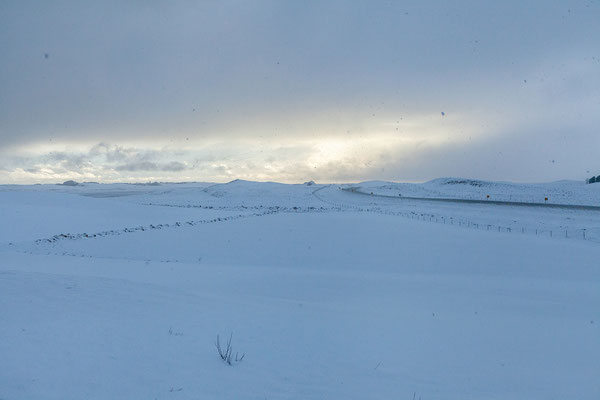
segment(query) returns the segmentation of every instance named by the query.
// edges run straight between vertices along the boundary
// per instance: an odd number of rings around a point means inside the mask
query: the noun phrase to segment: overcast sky
[[[202,2],[0,1],[0,183],[60,182],[71,178],[80,181],[228,181],[236,178],[256,180],[337,182],[370,180],[419,181],[448,176],[527,182],[585,178],[600,173],[600,1],[342,1],[206,1]]]

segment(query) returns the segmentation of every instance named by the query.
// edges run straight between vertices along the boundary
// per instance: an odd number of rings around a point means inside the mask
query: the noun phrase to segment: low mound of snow
[[[63,182],[62,185],[67,186],[77,186],[81,185],[77,182],[73,180],[70,180]]]

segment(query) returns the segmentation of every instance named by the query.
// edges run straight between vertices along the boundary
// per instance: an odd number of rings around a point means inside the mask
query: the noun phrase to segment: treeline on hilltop
[[[600,183],[600,175],[596,176],[592,176],[592,177],[587,179],[586,182],[587,183],[589,184],[594,183]]]

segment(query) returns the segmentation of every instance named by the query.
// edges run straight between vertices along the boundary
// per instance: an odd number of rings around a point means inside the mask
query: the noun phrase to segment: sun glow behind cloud
[[[348,130],[334,134],[291,135],[287,134],[257,141],[240,139],[229,141],[219,140],[219,136],[196,138],[190,134],[186,139],[154,141],[150,144],[144,141],[118,143],[86,143],[82,142],[36,143],[10,149],[2,155],[14,168],[3,167],[0,171],[0,179],[6,182],[57,182],[68,179],[109,182],[118,181],[167,181],[179,180],[226,181],[236,178],[296,182],[313,179],[348,179],[355,176],[361,179],[370,179],[381,176],[381,170],[424,148],[440,148],[451,142],[462,141],[475,134],[477,124],[455,116],[451,118],[440,114],[400,118],[383,122],[373,121],[361,123],[361,129],[354,133]],[[335,127],[326,127],[323,132],[336,132]],[[392,171],[386,177],[394,178]]]

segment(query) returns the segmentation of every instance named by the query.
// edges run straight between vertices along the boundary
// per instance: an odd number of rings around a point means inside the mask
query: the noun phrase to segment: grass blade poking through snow
[[[245,356],[244,352],[240,357],[237,351],[235,354],[235,358],[232,358],[233,351],[232,344],[232,333],[231,333],[224,350],[221,346],[220,341],[220,337],[218,334],[217,336],[215,344],[219,355],[222,360],[229,365],[232,365],[233,362],[241,362]]]

